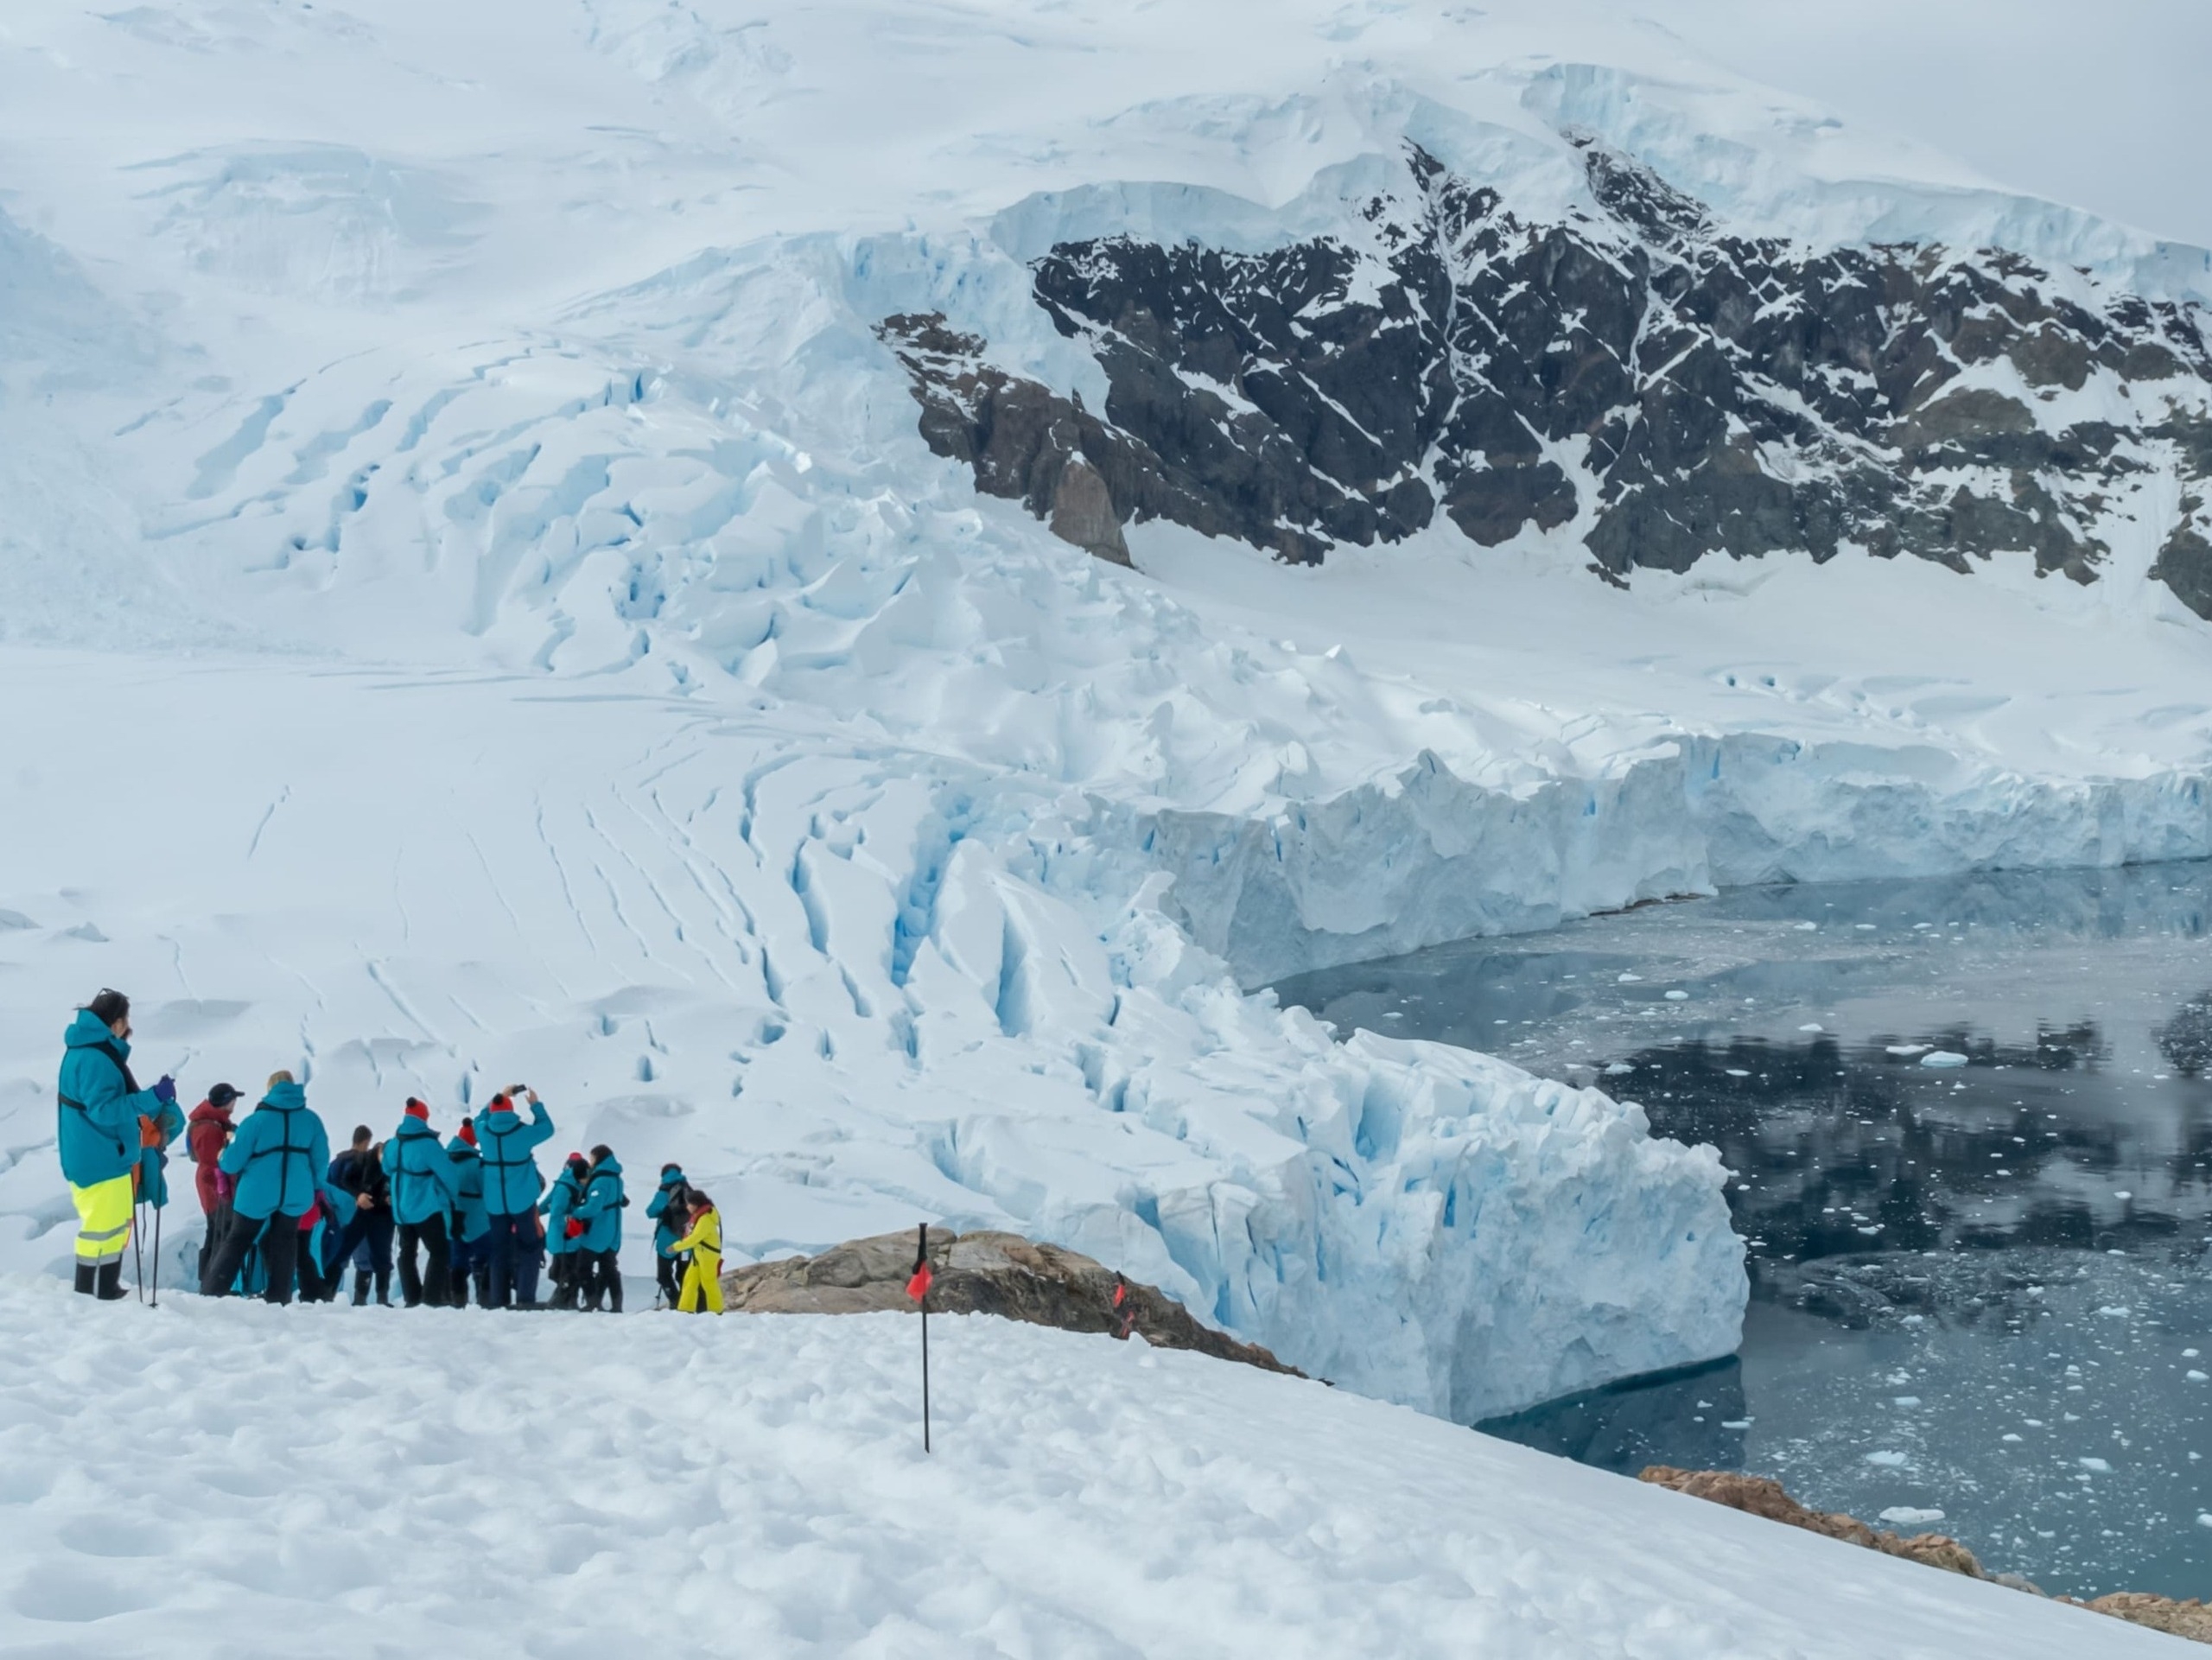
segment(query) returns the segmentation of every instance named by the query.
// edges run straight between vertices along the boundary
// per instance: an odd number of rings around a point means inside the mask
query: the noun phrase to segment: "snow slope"
[[[54,1282],[0,1280],[0,1317],[18,1338],[0,1365],[0,1645],[28,1659],[87,1650],[191,1657],[598,1654],[1005,1656],[1633,1656],[1643,1660],[1989,1654],[2069,1660],[2175,1652],[2171,1638],[1631,1483],[1354,1396],[1201,1358],[975,1317],[932,1321],[935,1454],[919,1448],[915,1320],[896,1315],[633,1320],[616,1357],[569,1317],[500,1320],[464,1312],[402,1316],[177,1301],[90,1309]]]
[[[2203,257],[1843,130],[1705,66],[1619,7],[1321,5],[1052,6],[399,0],[357,12],[294,0],[194,0],[105,12],[23,0],[0,28],[0,762],[10,810],[0,887],[0,1262],[36,1270],[64,1256],[68,1210],[50,1152],[52,1051],[68,1005],[105,982],[133,990],[147,1064],[246,1084],[290,1064],[339,1131],[430,1093],[441,1123],[519,1074],[543,1089],[572,1142],[613,1141],[633,1172],[677,1156],[723,1200],[742,1251],[806,1249],[929,1216],[1049,1236],[1127,1269],[1313,1372],[1432,1409],[1475,1415],[1734,1347],[1744,1280],[1711,1154],[1649,1141],[1638,1110],[1445,1049],[1328,1034],[1237,989],[1288,970],[1744,878],[2212,852],[2202,628],[2139,581],[2062,594],[2005,571],[1732,572],[1604,590],[1568,547],[1529,545],[1479,564],[1431,547],[1294,575],[1173,535],[1136,538],[1137,575],[1096,564],[930,455],[876,321],[900,307],[980,319],[1020,372],[1081,390],[1084,372],[1027,299],[1020,258],[1081,224],[1272,239],[1413,132],[1542,207],[1583,189],[1557,123],[1592,125],[1742,219],[1792,237],[1990,236],[2163,293],[2202,292]]]

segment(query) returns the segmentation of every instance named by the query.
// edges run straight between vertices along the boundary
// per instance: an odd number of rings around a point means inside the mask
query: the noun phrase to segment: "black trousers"
[[[657,1250],[655,1254],[657,1282],[667,1308],[676,1309],[680,1295],[680,1282],[678,1265],[673,1258],[660,1254]]]
[[[293,1299],[296,1272],[300,1266],[298,1220],[278,1212],[264,1220],[237,1217],[213,1254],[200,1286],[203,1295],[226,1296],[250,1253],[258,1247],[265,1278],[264,1299],[270,1303],[289,1304]]]
[[[439,1213],[418,1224],[400,1223],[397,1227],[398,1275],[404,1305],[412,1307],[427,1302],[432,1306],[442,1306],[449,1301],[451,1275],[446,1217]],[[416,1250],[418,1243],[426,1250],[428,1268],[418,1272]]]
[[[585,1253],[572,1249],[550,1255],[549,1275],[556,1288],[550,1302],[556,1309],[573,1309],[577,1306],[584,1281]]]
[[[472,1280],[479,1307],[490,1307],[490,1239],[488,1234],[474,1242],[454,1237],[449,1244],[451,1263],[450,1302],[455,1307],[467,1307]]]
[[[488,1307],[529,1307],[536,1304],[543,1242],[538,1217],[534,1208],[517,1212],[492,1214],[488,1240],[491,1249]]]
[[[328,1259],[328,1275],[334,1288],[342,1278],[348,1260],[365,1243],[370,1258],[369,1272],[372,1274],[378,1301],[388,1301],[391,1275],[394,1224],[388,1211],[379,1210],[357,1211],[345,1228]],[[357,1292],[365,1291],[365,1286],[357,1286]]]
[[[623,1296],[617,1249],[576,1253],[574,1258],[587,1312],[597,1312],[604,1305],[613,1313],[621,1313]]]
[[[215,1254],[220,1248],[223,1240],[237,1220],[235,1209],[226,1201],[206,1214],[207,1231],[197,1263],[197,1270],[203,1282]]]

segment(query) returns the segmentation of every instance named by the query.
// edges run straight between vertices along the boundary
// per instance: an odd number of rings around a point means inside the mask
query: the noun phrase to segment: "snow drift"
[[[197,1302],[86,1310],[60,1284],[0,1282],[0,1317],[39,1362],[0,1367],[1,1508],[13,1547],[0,1591],[0,1644],[22,1655],[83,1653],[87,1631],[129,1653],[229,1657],[296,1654],[302,1628],[330,1656],[663,1650],[723,1655],[1441,1656],[1482,1652],[1708,1660],[1713,1657],[2007,1654],[2033,1660],[2167,1654],[2158,1634],[1605,1475],[1343,1392],[1198,1356],[970,1316],[932,1320],[935,1454],[921,1453],[912,1319],[896,1315],[632,1320],[613,1357],[569,1321]]]

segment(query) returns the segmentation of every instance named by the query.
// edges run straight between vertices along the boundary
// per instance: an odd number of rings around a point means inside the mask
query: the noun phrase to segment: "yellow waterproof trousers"
[[[134,1173],[86,1186],[71,1186],[71,1194],[81,1222],[75,1244],[76,1261],[81,1265],[94,1265],[119,1261],[129,1245],[133,1218],[135,1194]]]
[[[679,1312],[697,1313],[703,1300],[705,1310],[718,1315],[725,1310],[720,1276],[720,1256],[695,1250],[682,1282],[678,1304]]]

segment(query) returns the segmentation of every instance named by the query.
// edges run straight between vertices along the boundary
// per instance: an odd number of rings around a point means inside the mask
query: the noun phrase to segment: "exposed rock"
[[[2199,615],[2212,619],[2212,541],[2186,519],[2165,543],[2151,574],[2166,584],[2184,604]]]
[[[1641,1480],[1834,1538],[2038,1596],[2045,1593],[2018,1574],[1987,1573],[1969,1549],[1948,1536],[1930,1533],[1905,1537],[1874,1529],[1845,1514],[1815,1511],[1796,1502],[1772,1479],[1722,1471],[1688,1471],[1664,1466],[1650,1466],[1640,1472]],[[2063,1597],[2055,1600],[2198,1642],[2212,1642],[2212,1607],[2197,1599],[2182,1601],[2146,1593],[2122,1592],[2085,1601]]]
[[[1158,517],[1310,563],[1337,544],[1400,541],[1443,515],[1482,545],[1577,524],[1602,576],[1793,551],[1823,561],[1847,546],[1933,559],[1962,570],[1999,551],[2031,552],[2038,571],[2092,582],[2111,550],[2101,527],[2120,480],[2164,468],[2191,486],[2212,476],[2212,356],[2201,310],[2107,289],[2001,251],[1904,245],[1809,253],[1789,243],[1728,234],[1700,205],[1629,158],[1574,134],[1599,213],[1535,223],[1412,146],[1402,185],[1358,207],[1356,231],[1252,252],[1116,237],[1059,244],[1032,264],[1033,296],[1059,331],[1095,356],[1109,389],[1103,412],[984,362],[983,344],[931,316],[892,316],[880,328],[909,371],[931,447],[972,467],[979,489],[1020,499],[1068,540],[1121,558],[1122,525]],[[2155,572],[2192,608],[2212,619],[2212,557],[2187,514]],[[2158,383],[2134,424],[2064,418],[2051,404],[2104,375],[2123,404],[2131,382]]]
[[[1127,1281],[1087,1256],[1003,1231],[977,1231],[961,1236],[932,1229],[930,1237],[932,1311],[989,1314],[1074,1331],[1141,1336],[1154,1346],[1191,1350],[1280,1373],[1304,1376],[1257,1345],[1244,1344],[1200,1324],[1181,1305],[1153,1287]],[[794,1257],[731,1269],[722,1276],[726,1304],[732,1310],[759,1313],[844,1313],[916,1309],[905,1291],[916,1256],[917,1235],[908,1231],[848,1242],[813,1257]]]
[[[1988,1577],[1971,1551],[1949,1536],[1928,1533],[1906,1537],[1872,1528],[1845,1514],[1815,1511],[1797,1502],[1773,1479],[1721,1471],[1687,1471],[1666,1466],[1650,1466],[1641,1472],[1638,1479],[1851,1543],[1978,1579]]]
[[[2201,1600],[2176,1600],[2146,1593],[2116,1593],[2075,1605],[2199,1643],[2212,1643],[2212,1608]]]
[[[1103,478],[1085,459],[1077,455],[1063,467],[1054,490],[1049,527],[1054,535],[1111,562],[1126,566],[1131,563],[1118,517]]]

